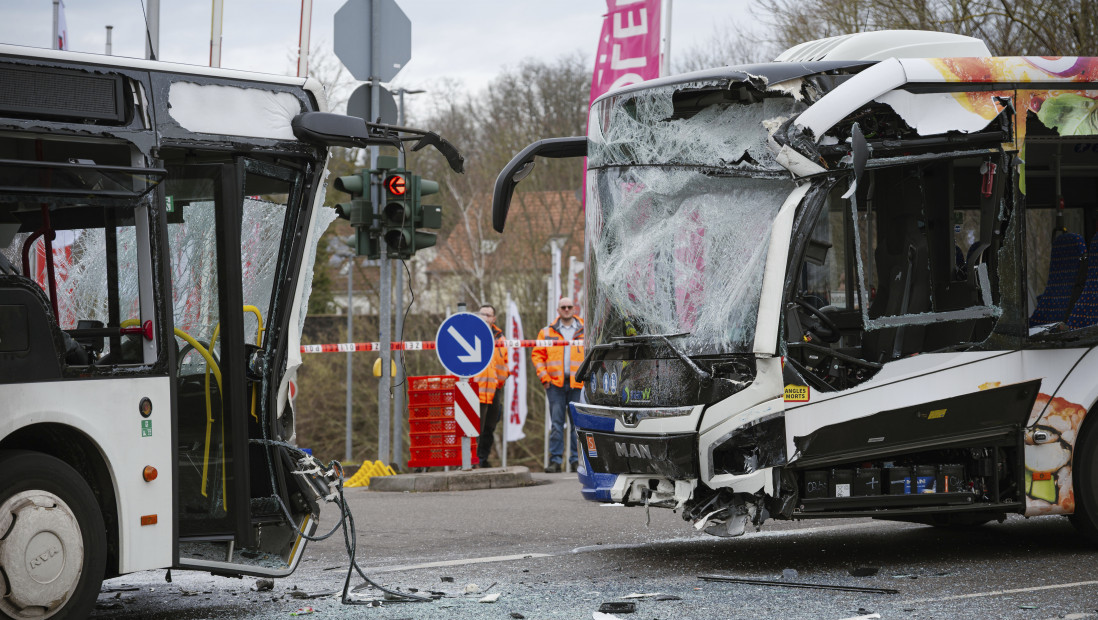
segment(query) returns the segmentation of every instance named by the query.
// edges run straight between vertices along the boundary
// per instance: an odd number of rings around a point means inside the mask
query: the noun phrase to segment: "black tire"
[[[1086,424],[1076,443],[1072,465],[1072,479],[1075,502],[1075,512],[1068,517],[1074,527],[1093,544],[1098,544],[1098,435],[1094,423]]]
[[[37,452],[9,450],[0,452],[0,507],[17,494],[28,491],[38,491],[52,494],[64,502],[78,524],[83,545],[83,558],[76,583],[67,602],[48,616],[49,620],[72,620],[86,618],[93,611],[101,586],[105,571],[107,548],[105,526],[100,508],[94,495],[87,483],[75,469],[59,459]],[[10,617],[0,605],[0,618]]]

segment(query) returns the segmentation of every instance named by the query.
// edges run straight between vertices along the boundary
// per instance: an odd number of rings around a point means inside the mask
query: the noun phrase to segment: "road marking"
[[[372,567],[362,569],[368,573],[383,573],[463,565],[472,564],[509,561],[538,558],[551,557],[551,554],[537,553],[528,553],[515,555],[483,557],[479,558],[467,558],[410,565],[403,565],[387,567]]]
[[[927,599],[920,599],[905,601],[901,604],[906,604],[940,602],[994,596],[1050,590],[1091,585],[1098,585],[1098,580],[1075,582],[1006,590],[992,591]]]

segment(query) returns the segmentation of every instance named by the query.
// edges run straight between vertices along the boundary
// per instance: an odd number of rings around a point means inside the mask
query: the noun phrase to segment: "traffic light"
[[[407,170],[396,168],[387,170],[382,182],[383,207],[382,212],[382,222],[388,257],[404,259],[409,258],[415,253],[415,238],[413,204],[409,183],[411,176]]]
[[[371,171],[364,169],[353,175],[336,178],[334,185],[337,190],[350,194],[353,199],[348,203],[342,203],[336,206],[337,211],[341,217],[349,220],[355,232],[356,254],[365,256],[372,260],[380,258],[380,242],[381,228],[368,196],[371,179]]]
[[[442,218],[441,207],[436,205],[423,205],[422,200],[423,196],[439,193],[439,182],[423,178],[418,175],[413,175],[413,210],[416,228],[440,229],[442,225]],[[415,236],[415,247],[416,251],[436,245],[437,240],[437,233],[417,232]]]

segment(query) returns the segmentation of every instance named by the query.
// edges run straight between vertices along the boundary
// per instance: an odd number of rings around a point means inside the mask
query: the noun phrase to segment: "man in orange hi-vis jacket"
[[[477,383],[480,406],[481,425],[477,448],[478,468],[492,467],[488,461],[494,441],[493,437],[496,426],[502,418],[503,402],[502,389],[509,375],[507,364],[507,353],[505,347],[496,347],[493,352],[490,364],[486,369],[472,379]],[[483,304],[479,310],[479,314],[488,324],[492,330],[494,339],[497,343],[504,338],[503,331],[495,324],[496,310],[491,304]]]
[[[549,403],[551,427],[549,440],[550,462],[547,472],[556,473],[561,471],[563,448],[563,428],[567,415],[569,403],[579,400],[583,384],[574,379],[584,357],[584,350],[581,343],[569,346],[556,346],[534,347],[531,355],[539,379],[545,388]],[[554,323],[542,329],[537,336],[538,340],[582,341],[584,335],[584,327],[581,319],[574,316],[575,307],[572,298],[562,297],[558,304],[558,318]],[[577,442],[574,426],[570,434],[570,462],[574,471],[578,459]]]

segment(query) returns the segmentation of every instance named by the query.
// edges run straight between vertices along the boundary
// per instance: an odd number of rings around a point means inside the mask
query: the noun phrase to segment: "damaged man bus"
[[[285,576],[294,570],[340,475],[295,447],[295,377],[301,361],[299,344],[318,236],[336,215],[321,207],[328,145],[390,144],[428,137],[325,112],[325,96],[316,81],[111,57],[0,46],[0,618],[84,618],[92,611],[103,578],[146,569],[175,567],[238,575]]]
[[[586,358],[581,369],[585,400],[570,411],[579,436],[583,493],[588,500],[677,509],[700,530],[731,537],[770,518],[873,517],[945,525],[982,523],[1011,515],[1067,515],[1084,535],[1098,541],[1098,419],[1087,416],[1098,394],[1098,58],[993,58],[980,40],[955,35],[900,31],[845,36],[798,45],[772,63],[707,70],[625,87],[602,96],[592,106],[587,137],[546,139],[517,154],[496,182],[493,226],[502,232],[512,191],[537,158],[586,156]]]

